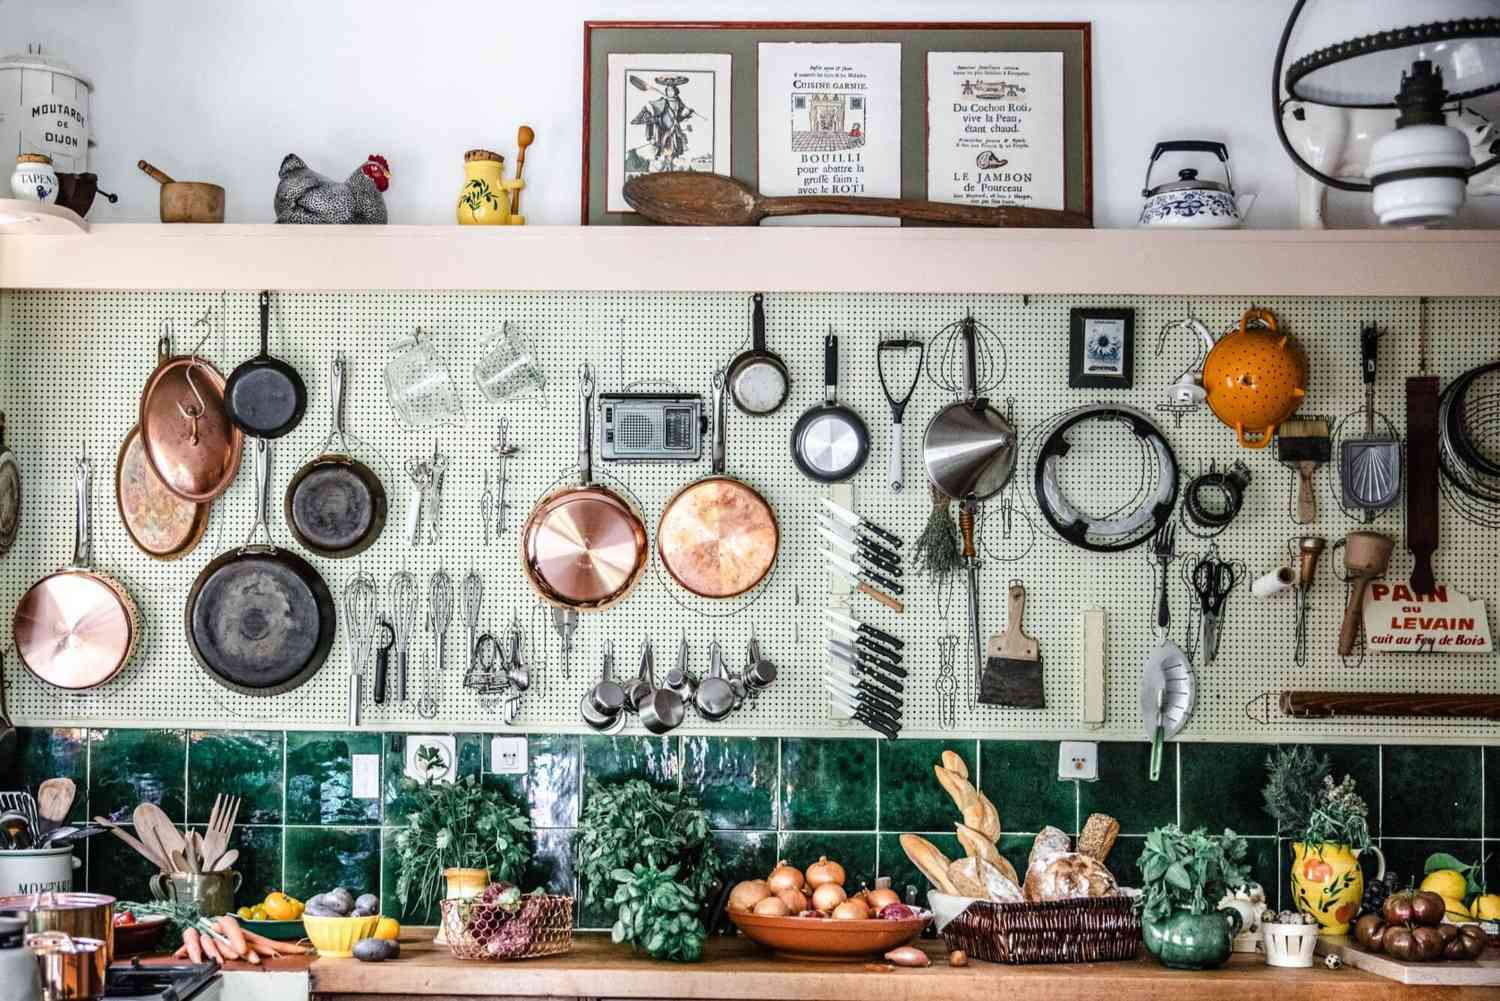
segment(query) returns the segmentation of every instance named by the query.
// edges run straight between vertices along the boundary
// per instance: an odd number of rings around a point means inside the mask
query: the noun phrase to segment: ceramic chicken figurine
[[[388,187],[391,174],[386,157],[371,154],[365,163],[344,181],[334,181],[310,169],[300,157],[289,153],[281,163],[274,205],[277,223],[348,224],[386,224],[387,212],[382,193]]]

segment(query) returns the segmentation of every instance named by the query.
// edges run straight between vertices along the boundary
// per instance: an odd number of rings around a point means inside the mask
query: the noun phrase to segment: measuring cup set
[[[684,722],[689,705],[703,718],[717,723],[775,682],[779,671],[775,663],[764,656],[753,633],[747,646],[747,664],[741,672],[731,673],[725,669],[721,646],[716,639],[709,646],[710,671],[700,679],[689,672],[690,651],[685,635],[680,642],[676,664],[667,674],[663,685],[657,686],[654,675],[654,652],[650,639],[644,643],[638,675],[623,684],[613,680],[614,652],[613,641],[605,640],[600,681],[583,695],[579,709],[584,722],[597,732],[613,734],[623,729],[629,716],[637,715],[648,732],[659,735],[668,733]]]

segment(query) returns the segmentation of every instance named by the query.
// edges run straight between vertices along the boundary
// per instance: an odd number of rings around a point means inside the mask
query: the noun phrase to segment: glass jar
[[[55,203],[58,195],[58,180],[49,155],[34,153],[24,153],[17,156],[15,169],[11,179],[11,189],[15,198],[50,204]]]

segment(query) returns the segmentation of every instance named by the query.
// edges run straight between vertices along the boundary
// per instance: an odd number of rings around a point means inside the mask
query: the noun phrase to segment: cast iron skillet
[[[322,454],[301,467],[289,483],[284,498],[284,514],[293,536],[308,550],[328,558],[350,558],[368,549],[379,537],[385,524],[388,504],[385,488],[375,472],[352,455],[343,428],[343,404],[346,362],[341,352],[334,357],[330,377],[333,413],[332,428],[321,449]]]
[[[767,416],[779,410],[784,404],[789,394],[790,381],[786,365],[779,355],[766,349],[764,298],[762,293],[755,293],[752,298],[753,303],[751,348],[738,355],[729,363],[726,381],[730,395],[738,409],[749,416]]]
[[[260,353],[237,367],[231,374],[224,388],[225,407],[230,421],[247,435],[265,438],[279,438],[294,430],[304,416],[307,400],[307,389],[299,373],[290,364],[269,355],[268,338],[270,293],[264,291],[260,293]]]
[[[335,604],[325,581],[304,559],[288,550],[278,548],[271,542],[266,515],[271,447],[266,439],[256,438],[254,444],[257,498],[255,522],[246,545],[221,554],[202,569],[189,592],[184,613],[186,636],[193,656],[209,676],[229,690],[252,696],[269,696],[291,691],[309,680],[323,664],[335,639]],[[265,536],[265,544],[255,543],[257,530]]]
[[[866,424],[855,411],[837,402],[838,356],[838,338],[830,332],[824,341],[825,401],[805,411],[794,426],[791,437],[791,451],[794,462],[804,475],[819,482],[834,483],[849,479],[861,469],[868,458],[870,441]]]

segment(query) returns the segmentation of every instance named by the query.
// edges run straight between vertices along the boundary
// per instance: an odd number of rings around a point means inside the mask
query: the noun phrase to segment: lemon
[[[1451,923],[1470,920],[1472,916],[1469,909],[1465,907],[1461,900],[1445,897],[1446,917]]]
[[[247,906],[243,906],[237,909],[237,913],[238,917],[245,920],[253,920],[253,912],[251,907]]]
[[[373,937],[380,939],[395,941],[399,938],[401,928],[395,918],[382,916],[379,921]]]
[[[1467,889],[1467,880],[1464,874],[1455,870],[1447,869],[1445,870],[1436,870],[1426,875],[1420,886],[1420,890],[1433,892],[1450,901],[1463,899]]]
[[[291,920],[296,917],[296,907],[293,901],[285,894],[281,892],[273,892],[266,896],[263,906],[269,918],[277,921]]]
[[[1473,903],[1472,910],[1473,917],[1483,920],[1500,920],[1500,894],[1488,894],[1477,897]]]
[[[263,904],[257,904],[252,908],[251,919],[256,920],[269,920],[269,915]]]

